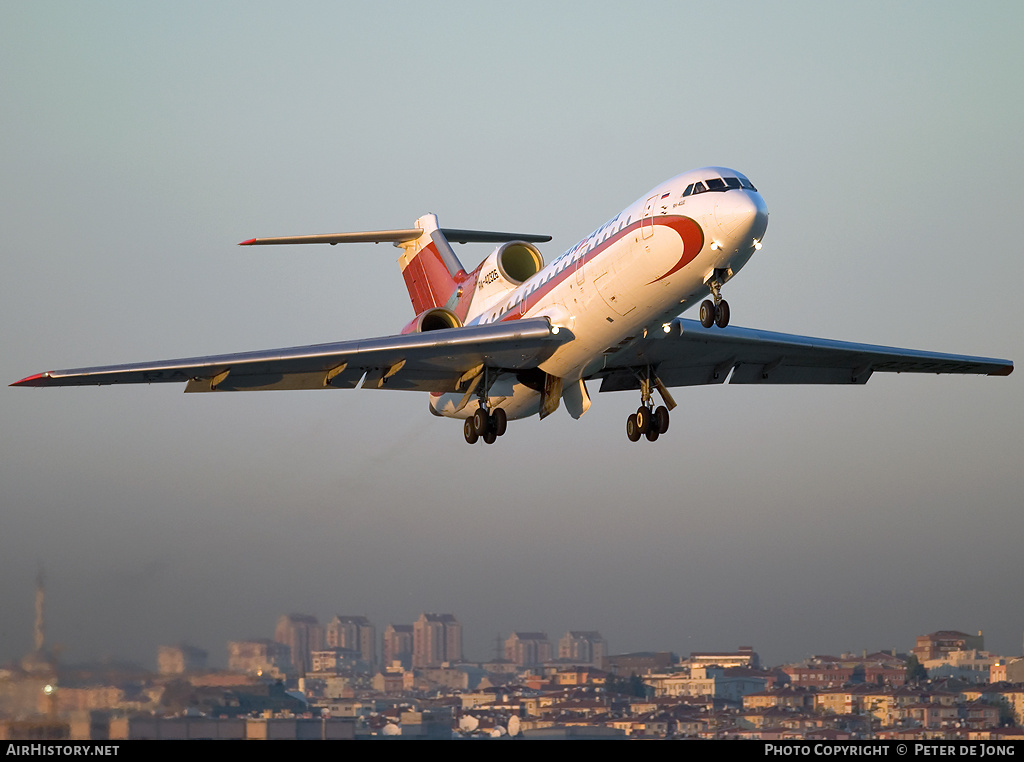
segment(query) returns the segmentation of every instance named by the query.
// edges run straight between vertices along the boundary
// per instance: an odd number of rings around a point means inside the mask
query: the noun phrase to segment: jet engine
[[[544,265],[543,257],[537,247],[525,241],[509,241],[496,248],[479,266],[476,284],[477,292],[474,299],[475,304],[486,304],[494,299],[511,291],[541,270]]]
[[[462,327],[463,323],[456,314],[445,308],[438,307],[426,310],[419,314],[401,330],[402,334],[427,332],[437,330]]]

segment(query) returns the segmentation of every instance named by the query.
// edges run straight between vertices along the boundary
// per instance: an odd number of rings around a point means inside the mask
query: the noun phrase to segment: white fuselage
[[[707,283],[715,276],[723,284],[743,266],[758,247],[767,227],[768,213],[764,201],[743,174],[721,167],[708,167],[681,174],[656,187],[552,261],[512,291],[478,305],[473,301],[467,321],[469,325],[547,316],[553,326],[568,328],[576,336],[539,367],[569,385],[600,370],[607,350],[624,345],[647,330],[654,330],[711,294]],[[504,408],[510,420],[537,414],[541,395],[507,375],[492,386],[489,395],[491,406]],[[462,394],[444,394],[431,397],[431,407],[436,414],[464,418],[476,411],[476,401],[457,410]],[[696,182],[705,189],[694,192]]]

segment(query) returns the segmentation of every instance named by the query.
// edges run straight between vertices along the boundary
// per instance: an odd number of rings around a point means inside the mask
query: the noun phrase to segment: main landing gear
[[[626,433],[630,441],[635,442],[640,440],[644,436],[651,442],[656,441],[662,434],[666,433],[669,427],[669,410],[675,407],[675,403],[668,391],[664,386],[655,376],[651,368],[647,367],[637,374],[640,383],[641,395],[641,404],[636,413],[629,416],[626,423]],[[657,388],[666,404],[655,408],[652,391]]]
[[[660,406],[656,409],[642,404],[635,414],[630,415],[627,420],[626,427],[627,436],[632,443],[638,441],[645,435],[649,441],[656,441],[662,433],[667,432],[669,425],[669,410],[664,406]]]
[[[721,296],[722,281],[716,273],[707,284],[712,293],[713,300],[704,300],[700,307],[700,322],[704,328],[711,328],[713,324],[723,329],[729,324],[730,316],[729,304]]]
[[[498,408],[490,413],[481,405],[473,415],[464,420],[464,435],[467,443],[474,444],[481,438],[486,444],[492,444],[505,433],[507,426],[507,415],[504,409]]]
[[[467,403],[472,394],[478,398],[478,409],[464,421],[464,435],[467,443],[474,444],[481,438],[486,444],[492,444],[505,433],[507,426],[507,414],[504,409],[498,408],[491,410],[488,392],[497,375],[495,370],[483,366],[472,377],[459,409]]]

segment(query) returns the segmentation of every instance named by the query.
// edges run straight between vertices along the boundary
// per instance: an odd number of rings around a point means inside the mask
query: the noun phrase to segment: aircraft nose
[[[768,212],[765,202],[758,192],[744,190],[742,191],[731,191],[723,195],[716,205],[715,212],[715,220],[723,234],[732,238],[761,240],[766,230],[768,221]]]

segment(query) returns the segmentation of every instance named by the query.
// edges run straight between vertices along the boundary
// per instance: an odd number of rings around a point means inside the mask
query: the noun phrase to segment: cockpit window
[[[687,186],[682,195],[684,197],[705,192],[723,192],[734,189],[745,189],[757,192],[757,190],[747,178],[743,177],[726,177],[724,178],[709,178],[702,182],[697,182]]]

